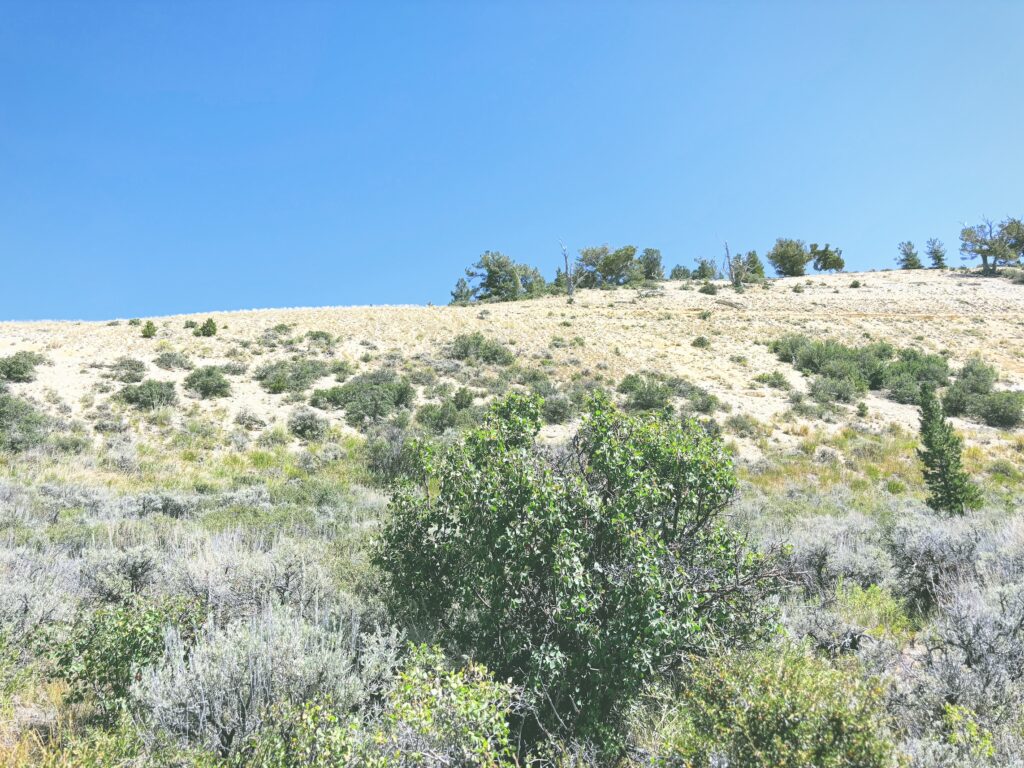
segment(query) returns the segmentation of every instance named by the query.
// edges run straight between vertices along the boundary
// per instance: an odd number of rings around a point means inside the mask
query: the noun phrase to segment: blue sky
[[[721,254],[722,244],[765,252],[779,235],[840,246],[851,270],[890,267],[900,240],[940,237],[954,253],[961,222],[1023,214],[1024,122],[1023,3],[845,2],[501,3],[17,2],[0,0],[0,318],[112,318],[252,307],[445,302],[458,275],[482,250],[499,250],[554,274],[561,238],[572,250],[600,243],[659,247],[669,265]]]

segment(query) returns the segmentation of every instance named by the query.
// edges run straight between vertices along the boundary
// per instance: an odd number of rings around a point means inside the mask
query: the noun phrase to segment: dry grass
[[[1005,387],[1024,388],[1024,290],[1007,280],[977,278],[963,273],[922,271],[829,275],[773,281],[770,290],[753,287],[738,295],[726,288],[713,297],[666,282],[664,290],[642,298],[636,290],[582,291],[572,306],[560,297],[482,307],[399,306],[261,310],[212,313],[221,329],[213,338],[197,338],[183,325],[188,318],[201,322],[207,315],[153,318],[159,330],[156,339],[142,339],[139,326],[88,322],[13,322],[0,324],[0,356],[20,350],[42,351],[52,364],[40,368],[36,382],[18,387],[50,410],[64,406],[74,418],[108,397],[101,367],[124,355],[147,361],[151,377],[181,382],[186,372],[157,369],[151,362],[161,350],[185,351],[197,365],[243,361],[250,366],[249,374],[233,377],[231,397],[216,401],[187,401],[182,407],[227,427],[243,407],[270,422],[281,421],[290,404],[264,391],[251,375],[253,367],[282,355],[256,343],[268,329],[281,323],[292,325],[291,336],[323,330],[339,340],[331,356],[351,361],[362,369],[375,368],[389,353],[407,359],[419,355],[437,357],[456,334],[480,331],[513,347],[521,366],[541,365],[557,380],[588,373],[613,384],[629,373],[647,369],[684,377],[702,386],[740,412],[774,426],[767,444],[794,448],[808,428],[783,417],[788,408],[786,393],[757,386],[751,380],[755,374],[781,369],[799,391],[807,382],[773,356],[763,344],[789,331],[836,338],[850,345],[883,339],[900,346],[915,345],[929,352],[947,351],[955,365],[977,351],[1000,369]],[[916,409],[869,395],[866,427],[879,431],[888,423],[916,426]],[[965,423],[957,425],[973,440],[988,445],[1006,442],[996,430]],[[711,349],[693,348],[691,341],[702,334],[711,340]],[[554,336],[580,341],[551,348]],[[852,278],[860,279],[861,288],[849,288]],[[137,419],[143,431],[151,427],[146,420]],[[369,350],[370,362],[358,362]],[[790,290],[800,283],[803,293]]]

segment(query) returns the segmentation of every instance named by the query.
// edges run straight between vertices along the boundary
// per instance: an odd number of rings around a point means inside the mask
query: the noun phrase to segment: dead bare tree
[[[574,284],[572,271],[570,267],[570,262],[568,249],[560,239],[560,246],[562,251],[565,267],[565,276],[568,298],[572,299],[574,295]]]

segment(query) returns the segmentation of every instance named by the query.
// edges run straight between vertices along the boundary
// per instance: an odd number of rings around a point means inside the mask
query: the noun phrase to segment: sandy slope
[[[213,338],[198,338],[182,326],[187,316],[153,318],[159,329],[157,339],[143,339],[137,326],[91,322],[0,322],[0,357],[21,349],[44,352],[51,364],[40,368],[36,383],[16,385],[19,391],[56,410],[62,401],[76,416],[109,395],[96,391],[105,371],[98,366],[125,355],[151,362],[160,349],[186,350],[198,364],[240,359],[254,367],[276,354],[257,356],[258,344],[242,350],[239,342],[258,339],[265,330],[279,323],[293,324],[295,333],[320,329],[343,338],[335,355],[356,361],[374,344],[372,368],[387,353],[438,355],[455,334],[477,330],[513,345],[524,364],[550,354],[556,363],[548,370],[566,379],[576,371],[599,373],[616,383],[627,373],[648,369],[688,377],[733,405],[734,410],[768,421],[787,409],[786,395],[751,384],[755,374],[780,368],[799,388],[806,384],[789,366],[779,364],[763,344],[789,331],[836,338],[855,345],[875,339],[949,353],[955,365],[977,351],[1000,369],[1004,388],[1024,389],[1024,288],[1002,279],[982,279],[961,273],[921,271],[816,276],[772,281],[770,290],[754,287],[739,295],[725,286],[713,297],[671,282],[652,296],[630,290],[581,292],[571,307],[564,298],[470,307],[399,306],[261,310],[213,313],[222,330]],[[235,378],[231,398],[198,406],[230,418],[243,406],[273,420],[292,407],[252,382],[251,374]],[[890,420],[915,425],[916,409],[869,396],[870,420],[879,425]],[[963,424],[975,440],[993,439],[994,430]],[[583,346],[550,347],[553,337],[582,338]],[[181,380],[183,374],[163,371],[150,364],[150,377]],[[710,349],[696,349],[690,342],[700,334],[712,340]],[[850,288],[855,278],[864,286]]]

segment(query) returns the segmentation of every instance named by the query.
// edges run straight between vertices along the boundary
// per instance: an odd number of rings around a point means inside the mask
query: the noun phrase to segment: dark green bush
[[[915,405],[919,403],[921,395],[922,387],[921,383],[910,373],[904,372],[889,378],[887,385],[889,398],[897,403]]]
[[[313,391],[310,400],[311,405],[322,410],[342,409],[347,401],[347,395],[342,386],[334,386],[324,389],[317,389]]]
[[[177,401],[177,397],[174,383],[166,381],[145,380],[139,384],[127,385],[119,392],[119,398],[126,403],[140,409],[147,410],[155,409],[160,407],[174,405]]]
[[[154,360],[154,364],[158,367],[165,370],[191,370],[193,365],[189,357],[185,353],[174,351],[160,353]]]
[[[971,394],[965,385],[958,381],[955,382],[946,390],[941,399],[942,406],[944,413],[948,416],[961,416],[967,414],[976,398]]]
[[[152,338],[156,336],[157,332],[157,327],[151,320],[147,320],[143,326],[141,332],[141,336],[144,338]]]
[[[144,362],[140,360],[127,357],[119,357],[110,367],[110,376],[116,380],[125,383],[137,383],[144,380],[147,368]]]
[[[198,337],[211,337],[217,334],[217,326],[215,322],[212,318],[208,318],[202,323],[194,328],[193,334]]]
[[[41,444],[46,438],[49,428],[49,419],[24,400],[0,389],[0,450],[15,452],[23,451]]]
[[[450,429],[454,429],[465,422],[461,415],[466,412],[458,410],[453,401],[449,399],[439,403],[426,403],[416,411],[416,421],[424,427],[435,434],[441,434]]]
[[[764,384],[771,388],[787,391],[792,390],[792,385],[781,371],[776,370],[769,373],[764,373],[757,375],[754,379],[755,382]]]
[[[715,295],[719,292],[717,286],[709,282],[704,282],[698,290],[698,292],[703,294],[710,295]]]
[[[330,368],[325,362],[316,359],[297,358],[290,360],[280,360],[263,366],[256,370],[255,378],[270,394],[280,394],[285,392],[298,393],[304,392],[318,379],[328,374]]]
[[[475,397],[473,391],[465,387],[461,387],[453,394],[453,403],[458,410],[464,410],[470,408],[473,404]]]
[[[696,660],[686,680],[678,707],[663,726],[655,765],[661,767],[725,765],[747,768],[890,768],[898,764],[892,726],[884,708],[884,688],[876,681],[865,677],[856,668],[846,671],[798,650],[772,651],[755,654],[734,654],[719,658]]]
[[[544,398],[542,409],[542,415],[545,422],[549,424],[563,424],[571,418],[574,410],[573,405],[570,399],[564,395],[559,394]]]
[[[694,338],[691,344],[694,348],[705,349],[710,348],[711,344],[710,340],[705,336],[699,336]]]
[[[910,377],[921,385],[936,388],[944,386],[948,383],[950,374],[948,361],[940,355],[924,353],[912,348],[905,348],[898,351],[896,360],[888,365],[885,372],[885,385],[891,380],[903,377]]]
[[[486,338],[480,331],[470,334],[460,334],[454,339],[451,350],[451,354],[454,359],[472,362],[480,362],[504,366],[512,363],[515,358],[513,352],[500,342]]]
[[[350,362],[346,360],[336,360],[329,364],[329,371],[339,382],[343,382],[353,374],[355,370],[355,366]]]
[[[411,407],[416,393],[409,381],[389,369],[383,369],[359,375],[342,385],[314,391],[310,403],[319,409],[344,408],[346,420],[350,425],[361,427],[383,420],[399,409]]]
[[[670,407],[671,399],[674,394],[673,388],[662,377],[652,374],[628,374],[617,387],[618,392],[627,396],[626,403],[626,408],[633,411],[662,410]]]
[[[1013,429],[1020,425],[1024,419],[1024,393],[1020,392],[1002,391],[1004,392],[995,392],[978,397],[976,404],[972,409],[986,425],[1003,429]]]
[[[223,397],[230,395],[231,387],[221,368],[216,366],[204,366],[193,371],[184,379],[184,385],[186,389],[193,392],[203,399]]]
[[[945,386],[949,378],[948,362],[943,356],[925,353],[911,348],[896,350],[889,344],[880,342],[857,348],[849,347],[832,340],[817,341],[798,334],[788,334],[771,343],[771,348],[782,361],[791,363],[804,374],[815,375],[809,390],[813,399],[824,404],[835,402],[851,402],[870,390],[886,390],[891,400],[908,404],[916,404],[920,398],[921,388]]]
[[[746,549],[743,539],[726,525],[722,513],[734,494],[735,477],[722,445],[694,422],[626,416],[601,397],[592,400],[574,444],[575,460],[553,466],[534,440],[540,425],[540,398],[513,394],[495,404],[485,425],[431,454],[424,488],[404,488],[395,495],[373,559],[386,575],[386,594],[394,613],[422,631],[429,629],[450,651],[485,662],[498,678],[522,685],[538,709],[522,722],[525,746],[549,733],[591,739],[617,752],[628,708],[652,677],[674,671],[684,651],[705,652],[720,643],[740,646],[765,631],[775,585],[767,570],[770,561]]]
[[[33,381],[35,377],[35,368],[46,360],[43,356],[35,352],[19,351],[10,356],[0,358],[0,381],[7,381],[15,383],[25,383]]]
[[[837,402],[848,403],[852,402],[865,393],[866,387],[861,379],[849,377],[838,378],[827,375],[821,375],[813,379],[808,390],[812,399],[821,404],[828,404]]]
[[[990,394],[998,377],[998,371],[993,366],[987,365],[979,355],[973,355],[963,366],[957,376],[957,381],[969,394]]]

